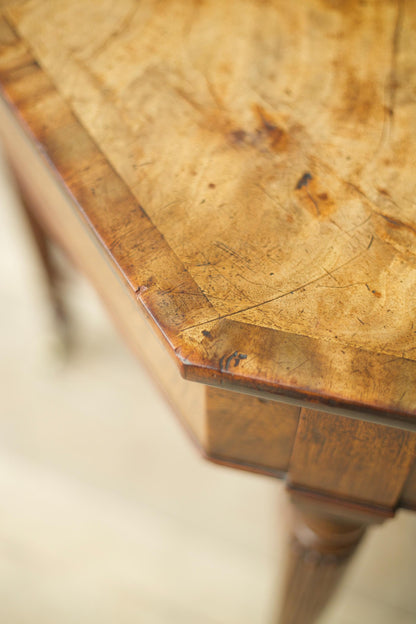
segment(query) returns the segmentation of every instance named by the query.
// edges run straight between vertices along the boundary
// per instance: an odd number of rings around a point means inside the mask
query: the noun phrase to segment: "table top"
[[[131,0],[84,2],[80,0],[9,2],[0,2],[0,75],[3,97],[75,202],[92,231],[170,347],[185,378],[260,393],[416,423],[416,192],[416,71],[416,4],[409,2],[323,0],[223,2],[219,0]]]

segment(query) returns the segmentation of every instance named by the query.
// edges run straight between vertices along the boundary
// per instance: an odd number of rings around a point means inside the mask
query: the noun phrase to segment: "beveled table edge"
[[[416,386],[416,362],[305,336],[251,325],[220,317],[189,324],[178,324],[177,319],[183,316],[179,298],[157,288],[157,277],[144,289],[129,277],[129,271],[107,246],[98,226],[89,215],[88,205],[81,204],[78,197],[84,183],[81,171],[76,179],[64,174],[72,169],[59,167],[51,155],[47,132],[40,133],[38,121],[31,114],[30,102],[22,106],[13,95],[13,73],[16,67],[9,72],[0,66],[0,78],[2,109],[8,123],[15,123],[20,129],[65,195],[70,199],[76,214],[86,222],[92,235],[106,258],[140,304],[158,332],[166,342],[183,378],[266,398],[290,403],[410,430],[416,430],[416,400],[405,398],[406,392],[402,393],[403,381],[411,388]],[[27,49],[24,53],[26,64],[31,64],[48,84],[48,93],[54,92],[54,96],[66,114],[72,116],[80,134],[88,134],[31,54]],[[374,385],[373,371],[385,366],[389,366],[392,385],[389,392],[368,394],[368,389]],[[93,143],[101,161],[119,180],[133,204],[138,202],[89,135],[88,140]],[[346,374],[350,375],[351,393],[342,392],[342,382]],[[355,370],[341,365],[343,361],[361,363]],[[139,206],[144,218],[154,227],[145,211],[145,207]],[[173,253],[162,236],[159,245],[166,245],[166,253]],[[199,288],[181,263],[183,270],[199,292]]]

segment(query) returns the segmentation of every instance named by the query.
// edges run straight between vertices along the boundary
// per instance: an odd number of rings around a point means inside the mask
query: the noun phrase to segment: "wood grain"
[[[313,624],[332,597],[345,572],[350,559],[359,545],[367,527],[362,524],[296,509],[293,520],[281,612],[278,619],[278,624]]]
[[[64,194],[57,181],[43,165],[37,152],[6,109],[0,104],[0,120],[7,129],[3,135],[9,159],[37,230],[42,226],[43,234],[42,247],[45,243],[45,231],[67,254],[76,267],[87,276],[102,299],[130,348],[145,362],[195,442],[201,449],[206,443],[205,410],[205,387],[183,381],[172,358],[145,318],[132,291],[125,282],[124,276],[116,272],[110,261],[74,210],[73,201]],[[107,170],[106,181],[111,188],[111,170]],[[18,167],[23,160],[25,167]]]
[[[415,126],[415,110],[411,100],[413,84],[409,78],[416,44],[412,35],[416,12],[412,2],[384,3],[381,12],[379,0],[365,3],[308,1],[291,3],[243,1],[239,3],[168,1],[162,10],[156,0],[93,3],[86,8],[83,2],[68,0],[57,5],[52,0],[19,6],[7,14],[75,112],[220,315],[253,324],[386,353],[416,360],[416,338],[409,319],[414,308],[416,222],[412,200],[415,188],[410,137]]]
[[[312,535],[318,558],[309,570],[304,555],[293,557],[283,622],[311,622],[333,589],[343,563],[360,539],[365,522],[393,515],[400,504],[410,505],[413,497],[416,438],[416,413],[416,282],[414,141],[415,131],[416,4],[409,1],[318,0],[221,2],[217,0],[132,0],[85,2],[78,0],[33,0],[0,4],[0,130],[18,178],[40,222],[88,274],[136,350],[144,352],[204,453],[215,460],[275,475],[288,471],[288,485],[303,506],[303,522],[296,539],[308,556],[311,548],[301,541]],[[186,379],[220,387],[206,389],[179,381],[175,364]],[[349,521],[336,515],[366,516],[366,520]],[[301,583],[305,600],[290,592]],[[146,316],[157,333],[147,334]]]
[[[300,407],[261,399],[221,389],[207,387],[206,392],[206,425],[207,433],[206,452],[210,458],[227,463],[235,463],[243,467],[275,476],[282,476],[288,469],[298,424]]]
[[[157,0],[108,2],[86,4],[71,0],[56,3],[35,1],[5,8],[0,30],[0,79],[5,97],[66,188],[80,206],[95,235],[175,353],[182,373],[190,379],[315,403],[414,426],[416,410],[416,334],[413,326],[415,281],[412,137],[414,124],[413,83],[415,5],[408,3],[354,3],[310,1],[292,3],[243,1],[244,6],[207,0],[202,3],[168,0],[162,12]],[[236,349],[248,356],[235,369],[222,366]]]
[[[374,424],[332,415],[324,414],[314,410],[302,409],[296,438],[291,459],[288,480],[290,487],[314,491],[356,502],[364,502],[368,504],[394,510],[398,503],[410,470],[416,456],[416,435],[411,433]]]

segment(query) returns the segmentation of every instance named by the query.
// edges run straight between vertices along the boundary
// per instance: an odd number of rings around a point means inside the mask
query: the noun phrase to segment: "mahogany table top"
[[[219,0],[17,1],[0,1],[0,80],[3,98],[87,222],[97,240],[169,346],[185,378],[278,397],[307,401],[416,424],[416,145],[416,4],[409,1],[285,0],[223,2]]]

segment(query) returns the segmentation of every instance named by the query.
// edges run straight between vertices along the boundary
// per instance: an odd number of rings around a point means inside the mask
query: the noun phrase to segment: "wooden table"
[[[398,507],[416,509],[416,201],[416,4],[408,0],[292,0],[229,0],[130,0],[83,2],[79,0],[0,1],[1,132],[55,293],[55,277],[47,240],[55,239],[97,288],[127,340],[149,364],[200,451],[211,461],[283,478],[296,510],[280,624],[307,624],[315,620],[336,585],[349,558],[368,526],[393,516]]]

